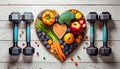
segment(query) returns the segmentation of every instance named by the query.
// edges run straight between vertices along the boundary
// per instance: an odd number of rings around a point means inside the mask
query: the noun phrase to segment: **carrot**
[[[58,56],[62,62],[64,61],[62,57],[59,53],[59,52],[56,47],[57,47],[57,44],[55,43],[53,43],[55,47],[55,50]]]
[[[57,48],[61,56],[65,59],[66,59],[66,58],[62,51],[59,43],[57,43]]]

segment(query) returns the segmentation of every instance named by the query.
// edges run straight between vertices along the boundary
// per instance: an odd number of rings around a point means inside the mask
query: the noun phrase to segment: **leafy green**
[[[40,19],[36,19],[35,27],[36,29],[40,29],[47,34],[47,35],[53,39],[53,41],[59,41],[58,37],[56,36],[52,30],[53,29],[49,27],[45,27],[47,26],[43,24],[43,23]]]
[[[65,23],[68,25],[70,25],[72,19],[76,18],[75,17],[74,13],[67,11],[63,13],[59,18],[59,22],[60,24]]]

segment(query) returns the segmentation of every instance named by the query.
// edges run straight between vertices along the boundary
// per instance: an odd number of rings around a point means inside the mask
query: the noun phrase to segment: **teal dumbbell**
[[[96,56],[98,53],[98,48],[94,46],[94,37],[95,39],[94,35],[95,37],[94,32],[94,24],[98,19],[98,14],[95,12],[90,12],[87,16],[87,20],[90,24],[90,46],[88,47],[86,51],[88,55],[92,56]]]
[[[10,47],[9,50],[9,54],[15,56],[20,55],[21,51],[21,49],[18,45],[18,23],[20,23],[22,18],[21,19],[21,14],[18,12],[12,12],[9,16],[9,21],[13,23],[14,24],[13,29],[13,47]]]
[[[33,55],[35,51],[35,50],[31,45],[31,37],[30,24],[31,23],[34,21],[34,15],[30,12],[24,12],[23,16],[23,20],[26,24],[26,44],[28,45],[24,48],[23,49],[23,54],[29,56]]]
[[[99,17],[99,19],[103,24],[103,48],[102,46],[99,50],[99,54],[103,56],[108,56],[112,53],[112,49],[110,47],[109,48],[107,44],[108,40],[108,33],[107,24],[111,19],[111,14],[108,12],[102,12]]]

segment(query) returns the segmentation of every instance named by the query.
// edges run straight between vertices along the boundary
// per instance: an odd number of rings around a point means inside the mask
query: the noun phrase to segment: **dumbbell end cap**
[[[34,14],[33,16],[32,12],[24,12],[23,16],[22,17],[23,21],[27,23],[30,22],[28,23],[32,23],[34,20]]]
[[[96,56],[98,53],[98,48],[96,47],[88,47],[87,50],[87,54],[91,56]]]
[[[112,49],[109,47],[101,47],[99,50],[99,54],[102,56],[108,56],[112,53]]]
[[[111,14],[108,12],[102,12],[99,17],[99,20],[105,23],[106,23],[111,20]]]
[[[98,19],[98,14],[95,12],[89,12],[87,16],[87,21],[91,23],[95,23]]]
[[[21,48],[17,46],[15,47],[10,47],[9,50],[9,54],[13,56],[19,56],[21,53]]]
[[[22,19],[21,14],[18,12],[12,12],[9,16],[9,21],[13,23],[20,23]]]
[[[35,50],[34,48],[30,46],[31,47],[27,47],[23,48],[23,54],[27,56],[32,56],[34,54]]]

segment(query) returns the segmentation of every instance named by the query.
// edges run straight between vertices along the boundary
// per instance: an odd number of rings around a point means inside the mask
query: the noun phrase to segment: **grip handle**
[[[16,43],[18,42],[18,24],[16,23],[14,24],[13,33],[13,42]]]
[[[27,44],[30,44],[31,40],[31,36],[30,32],[31,34],[30,27],[30,23],[27,23],[26,26],[26,40]]]
[[[106,43],[107,43],[108,39],[108,31],[107,26],[108,25],[104,24],[103,29],[103,42]]]
[[[94,25],[91,25],[90,30],[90,42],[94,42]]]

